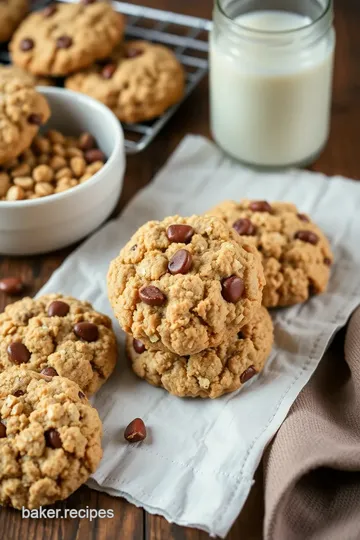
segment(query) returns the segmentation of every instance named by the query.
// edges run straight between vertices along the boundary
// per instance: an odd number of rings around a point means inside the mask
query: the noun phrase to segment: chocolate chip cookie
[[[53,75],[63,76],[88,66],[94,61],[108,56],[117,42],[121,39],[124,27],[124,17],[113,10],[110,3],[102,2],[93,3],[61,4],[51,4],[41,11],[34,12],[26,18],[15,33],[10,44],[13,62],[36,75]]]
[[[13,367],[0,374],[0,504],[12,506],[19,509],[23,507],[32,509],[64,499],[81,486],[96,469],[102,456],[101,442],[102,428],[98,413],[90,404],[76,383],[62,377],[46,377],[22,367]]]
[[[18,365],[52,377],[61,376],[77,382],[85,394],[90,395],[97,391],[111,374],[115,366],[117,353],[116,342],[110,319],[106,316],[95,311],[89,303],[58,294],[53,294],[34,299],[26,298],[7,306],[4,313],[0,314],[0,372],[14,365]]]
[[[87,94],[106,104],[122,122],[137,122],[151,119],[162,114],[167,108],[181,100],[184,93],[184,71],[181,65],[171,50],[164,46],[150,43],[145,41],[130,41],[119,47],[106,64],[95,65],[84,71],[73,75],[66,80],[65,84],[67,88]]]
[[[29,147],[32,141],[38,132],[40,126],[46,122],[50,115],[50,110],[47,102],[45,98],[35,90],[33,83],[18,79],[7,80],[0,77],[0,163],[3,163],[15,157]]]
[[[138,376],[153,385],[158,386],[179,397],[204,397],[215,398],[238,389],[245,383],[261,371],[270,353],[273,342],[273,325],[266,308],[260,307],[256,312],[249,323],[242,327],[238,334],[231,338],[226,340],[216,348],[207,349],[199,353],[188,356],[179,356],[170,352],[160,351],[147,351],[142,342],[127,335],[126,349],[134,371]]]
[[[19,24],[25,16],[29,8],[29,4],[28,0],[7,0],[5,1],[0,1],[0,42],[8,41]]]
[[[217,218],[193,216],[188,218],[173,216],[161,221],[150,221],[139,229],[111,264],[108,275],[108,289],[110,301],[116,316],[125,331],[143,342],[147,349],[169,351],[182,356],[197,353],[210,347],[215,347],[230,336],[235,335],[240,327],[248,322],[261,304],[264,282],[263,271],[257,250],[238,236],[233,230]]]
[[[0,80],[5,81],[5,80],[10,81],[13,79],[17,79],[23,81],[27,84],[37,85],[42,86],[54,86],[55,82],[51,78],[34,76],[34,75],[21,68],[17,66],[11,65],[0,65]]]
[[[250,242],[257,247],[262,257],[266,283],[263,295],[263,304],[268,307],[287,306],[305,301],[312,295],[324,292],[328,284],[333,257],[328,240],[322,232],[311,220],[306,214],[300,213],[296,206],[292,203],[243,200],[239,202],[225,201],[212,209],[207,213],[221,218],[237,232],[243,240]]]

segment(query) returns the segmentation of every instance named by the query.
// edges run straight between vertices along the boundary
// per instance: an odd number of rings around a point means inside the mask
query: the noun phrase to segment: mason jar
[[[211,127],[214,139],[227,153],[246,164],[257,167],[273,168],[309,165],[320,154],[328,139],[332,88],[332,79],[335,38],[332,0],[215,0],[212,31],[210,37],[210,83]]]

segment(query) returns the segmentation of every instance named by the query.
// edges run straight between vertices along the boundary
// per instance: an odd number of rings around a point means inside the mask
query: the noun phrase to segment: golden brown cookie
[[[183,357],[164,351],[147,351],[141,341],[127,336],[126,348],[134,371],[139,377],[144,379],[152,385],[162,387],[170,393],[180,397],[192,397],[215,398],[238,389],[246,382],[262,370],[271,350],[273,342],[273,326],[270,316],[265,307],[260,307],[249,323],[242,327],[238,334],[231,338],[226,340],[216,348],[207,349],[197,354]]]
[[[35,90],[33,84],[19,79],[14,79],[8,80],[0,78],[0,163],[3,163],[17,156],[22,152],[29,147],[32,141],[38,132],[40,126],[46,122],[50,115],[50,110],[47,102],[45,98]]]
[[[84,93],[101,101],[111,109],[122,122],[137,122],[151,119],[162,114],[167,108],[181,100],[184,94],[185,77],[183,68],[171,50],[164,46],[142,41],[130,41],[117,49],[105,65],[95,65],[84,71],[70,76],[64,84],[67,88]]]
[[[54,80],[50,78],[42,77],[35,76],[27,71],[17,66],[11,65],[0,65],[0,80],[4,81],[7,80],[17,79],[23,81],[28,84],[31,84],[41,86],[54,86],[55,84]]]
[[[182,356],[197,353],[210,347],[215,347],[230,336],[235,335],[240,327],[248,322],[261,304],[264,282],[263,271],[257,250],[241,240],[237,234],[217,218],[193,216],[188,218],[173,216],[161,221],[151,221],[142,226],[121,251],[119,256],[111,263],[108,275],[108,290],[111,305],[120,324],[125,331],[143,342],[149,350],[167,350]]]
[[[93,3],[63,4],[51,4],[41,11],[33,13],[26,18],[15,33],[10,44],[13,62],[17,65],[36,75],[65,75],[86,67],[96,60],[108,56],[117,42],[121,39],[124,28],[124,17],[113,10],[110,3],[102,2]]]
[[[239,202],[225,201],[206,213],[219,217],[238,232],[243,240],[251,243],[258,248],[262,258],[266,282],[263,295],[263,304],[268,307],[286,306],[306,301],[313,294],[319,294],[325,291],[328,284],[333,257],[328,240],[323,233],[310,219],[307,215],[300,213],[293,203],[279,202],[253,201],[245,199]]]
[[[110,319],[106,316],[95,311],[89,303],[58,294],[53,294],[34,299],[26,298],[7,306],[4,313],[0,314],[0,372],[14,365],[18,365],[51,376],[62,376],[77,382],[81,388],[89,396],[98,390],[111,374],[115,366],[117,354],[116,341]]]
[[[0,1],[0,42],[8,41],[19,24],[25,16],[29,8],[29,4],[28,0],[6,0],[4,1]]]
[[[23,507],[34,509],[66,498],[83,484],[96,469],[102,456],[101,442],[102,426],[97,412],[90,404],[76,383],[62,377],[46,377],[21,367],[13,367],[0,374],[0,504],[12,506],[19,509]]]

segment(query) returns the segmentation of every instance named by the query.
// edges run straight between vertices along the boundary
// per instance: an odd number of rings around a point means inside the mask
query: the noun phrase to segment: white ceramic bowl
[[[100,148],[108,158],[104,167],[86,182],[64,192],[38,199],[10,202],[0,200],[0,254],[23,255],[42,253],[57,250],[80,240],[96,229],[111,213],[115,207],[121,192],[125,167],[125,156],[123,132],[119,121],[109,109],[97,101],[80,93],[58,88],[38,87],[39,91],[48,99],[52,115],[43,130],[56,129],[68,135],[78,135],[82,132],[87,131],[94,135]]]

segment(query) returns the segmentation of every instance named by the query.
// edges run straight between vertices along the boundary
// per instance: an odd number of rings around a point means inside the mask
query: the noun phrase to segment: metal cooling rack
[[[135,154],[145,149],[159,133],[185,99],[194,89],[208,71],[208,34],[212,24],[209,20],[146,7],[113,0],[112,4],[115,10],[127,16],[127,23],[125,33],[128,38],[142,39],[163,44],[171,48],[186,70],[186,86],[183,100],[169,109],[161,116],[153,120],[142,123],[123,124],[125,136],[125,145],[127,153]],[[9,62],[8,52],[0,49],[0,62]],[[35,9],[43,8],[49,2],[45,0],[35,2]],[[60,0],[71,4],[77,0]]]

